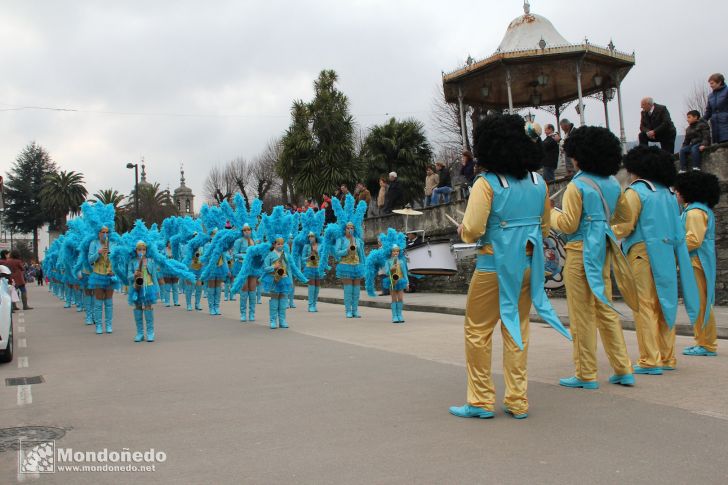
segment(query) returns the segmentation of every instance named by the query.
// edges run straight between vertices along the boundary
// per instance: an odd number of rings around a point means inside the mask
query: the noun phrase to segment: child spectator
[[[700,171],[702,151],[711,143],[710,127],[706,121],[700,119],[700,113],[696,110],[692,110],[687,113],[688,126],[686,129],[684,141],[679,153],[680,161],[680,174],[688,170],[688,155],[690,156],[692,170]]]

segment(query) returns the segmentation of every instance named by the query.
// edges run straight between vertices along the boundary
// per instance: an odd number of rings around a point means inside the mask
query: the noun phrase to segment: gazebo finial
[[[525,15],[529,15],[530,13],[530,5],[529,0],[524,0],[524,4],[523,6]]]

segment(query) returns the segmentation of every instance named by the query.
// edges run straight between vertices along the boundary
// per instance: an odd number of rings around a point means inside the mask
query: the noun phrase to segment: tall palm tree
[[[367,166],[369,177],[366,183],[373,194],[378,188],[378,177],[394,171],[398,174],[398,178],[404,193],[403,202],[410,202],[421,199],[424,195],[424,184],[427,166],[432,160],[432,149],[425,136],[423,124],[419,121],[412,119],[401,121],[391,118],[386,124],[373,126],[363,143],[362,157]]]
[[[81,205],[85,201],[88,191],[83,185],[84,179],[82,174],[72,171],[61,171],[48,174],[43,180],[43,186],[40,191],[41,203],[42,209],[54,219],[53,227],[61,231],[65,231],[66,227],[66,222],[68,214],[74,215],[79,214]]]
[[[92,196],[99,202],[105,204],[113,204],[115,211],[115,228],[117,232],[124,232],[132,228],[132,219],[131,215],[124,204],[126,197],[115,189],[104,189],[97,192]]]
[[[159,183],[139,185],[139,215],[142,220],[149,225],[156,223],[161,224],[164,219],[170,216],[178,215],[178,211],[168,190],[161,190]],[[134,213],[134,191],[132,191],[132,195],[127,199],[128,201],[125,207],[128,212]]]

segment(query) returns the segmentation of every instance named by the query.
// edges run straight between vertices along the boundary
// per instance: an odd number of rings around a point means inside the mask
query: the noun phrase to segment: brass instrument
[[[140,258],[139,263],[137,270],[134,275],[134,287],[136,290],[140,290],[144,285],[144,280],[142,271],[143,269],[142,267],[144,258]]]
[[[391,266],[390,271],[390,278],[392,285],[392,286],[403,276],[402,273],[399,262],[399,259],[396,259],[393,265]]]
[[[312,263],[316,262],[317,258],[315,254],[311,254],[309,257],[309,259]]]
[[[277,262],[278,266],[275,268],[274,273],[274,281],[277,282],[281,280],[283,278],[287,276],[286,270],[284,266],[281,266],[285,263],[283,254],[282,254]]]
[[[356,246],[357,245],[353,244],[349,246],[351,247],[349,248],[351,252],[357,251],[356,250]]]
[[[110,247],[109,248],[110,241],[109,234],[107,233],[104,237],[105,258],[108,265],[107,275],[109,276],[113,276],[113,273],[110,262],[110,253],[109,255]]]

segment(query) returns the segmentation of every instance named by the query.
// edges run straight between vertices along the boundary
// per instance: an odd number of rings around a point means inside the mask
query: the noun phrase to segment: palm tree
[[[139,206],[140,218],[149,225],[156,223],[161,224],[164,219],[170,216],[178,215],[177,209],[168,190],[161,190],[158,182],[153,184],[140,184],[139,189]],[[125,208],[129,213],[134,213],[134,191],[132,191]]]
[[[83,184],[84,179],[82,174],[72,171],[61,171],[51,173],[46,176],[43,181],[43,186],[40,192],[41,201],[41,205],[44,211],[51,216],[54,221],[52,227],[61,231],[66,231],[66,222],[68,214],[75,215],[79,214],[81,205],[85,200],[88,192]]]
[[[114,189],[104,189],[95,193],[93,196],[98,202],[105,204],[113,204],[115,209],[115,228],[117,232],[124,232],[132,228],[132,219],[131,215],[123,203],[125,201],[126,197]]]
[[[398,174],[398,179],[404,192],[403,201],[408,202],[421,199],[424,195],[424,182],[426,174],[426,169],[432,158],[432,149],[425,136],[423,123],[413,119],[401,121],[391,118],[388,122],[382,125],[377,125],[372,128],[364,141],[362,152],[362,157],[367,166],[368,176],[367,185],[374,194],[378,189],[378,177],[394,171]]]

